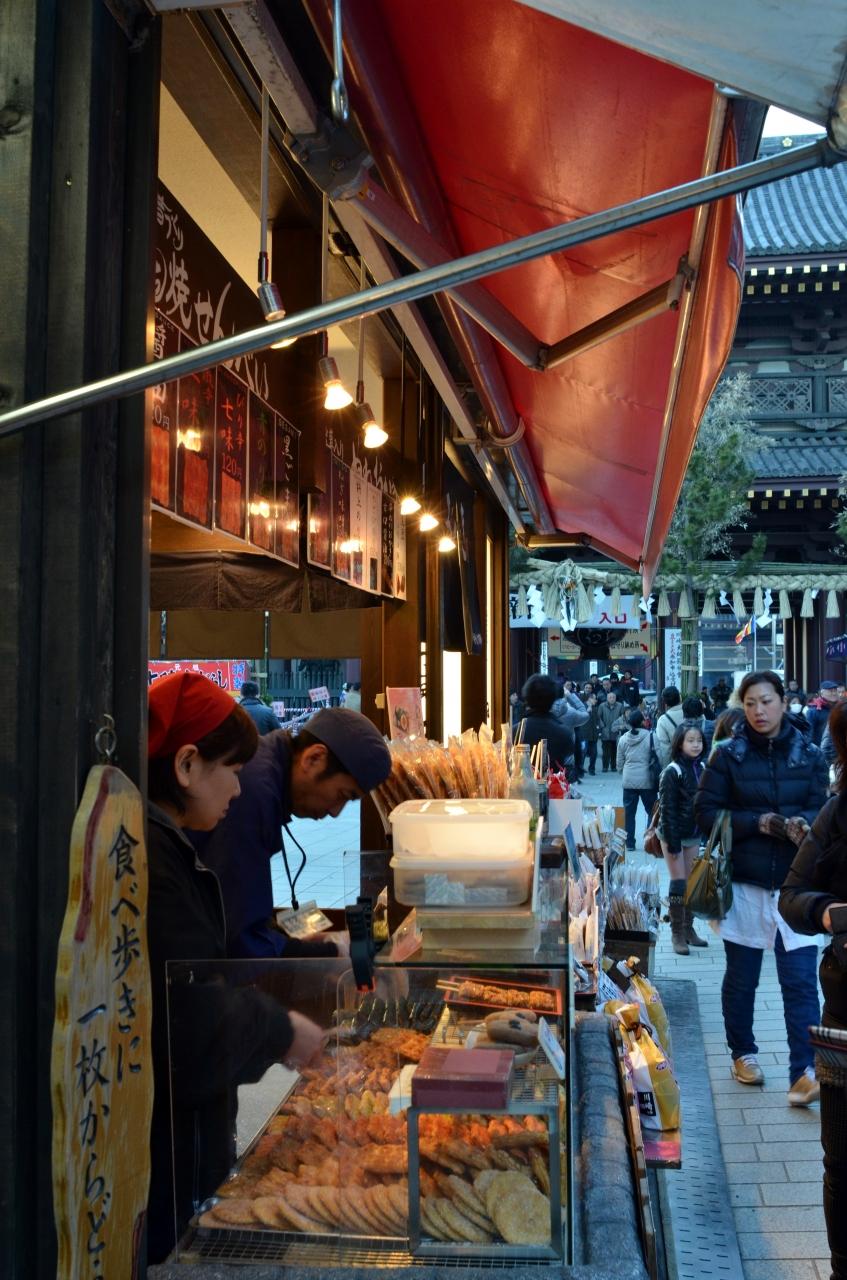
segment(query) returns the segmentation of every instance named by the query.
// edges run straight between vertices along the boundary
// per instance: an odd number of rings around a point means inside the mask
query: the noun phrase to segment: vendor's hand
[[[758,823],[758,832],[777,838],[787,839],[787,825],[786,820],[782,815],[775,813],[766,813],[759,816]]]
[[[801,816],[796,816],[787,820],[786,827],[786,837],[799,847],[803,841],[810,828],[808,822]]]
[[[289,1010],[289,1017],[294,1034],[293,1040],[284,1058],[284,1064],[292,1069],[298,1069],[309,1064],[323,1049],[327,1034],[316,1024],[298,1012]]]
[[[338,931],[331,931],[313,935],[313,937],[319,940],[332,942],[336,947],[338,956],[348,957],[350,953],[350,943],[349,932],[340,930]]]

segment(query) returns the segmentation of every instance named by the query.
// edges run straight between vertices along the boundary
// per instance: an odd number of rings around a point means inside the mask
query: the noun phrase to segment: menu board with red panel
[[[390,596],[394,594],[394,514],[395,502],[393,497],[387,493],[383,492],[381,498],[381,528],[382,546],[381,579],[380,588],[381,594]]]
[[[335,576],[345,581],[349,581],[351,576],[350,553],[350,469],[342,460],[333,454],[331,462],[332,557],[332,571]]]
[[[248,483],[249,487],[248,514],[249,519],[248,534],[249,542],[273,552],[275,515],[274,511],[275,491],[274,476],[275,454],[274,425],[276,415],[268,405],[251,391],[249,395],[248,433],[249,447]]]
[[[178,408],[178,382],[174,380],[159,384],[151,389],[149,401],[151,440],[151,497],[153,502],[166,509],[173,510],[175,506]],[[164,359],[178,353],[180,348],[180,336],[178,328],[164,316],[156,313],[153,354],[155,359]]]
[[[181,517],[208,528],[212,528],[216,369],[210,369],[178,379],[178,411],[176,477],[176,511]],[[188,344],[183,334],[183,350]]]
[[[224,368],[219,366],[217,380],[216,444],[215,453],[215,526],[225,532],[240,538],[246,537],[246,477],[248,387]]]
[[[365,588],[365,568],[367,533],[367,481],[361,466],[355,466],[350,469],[350,546],[351,584],[359,588]]]
[[[299,460],[300,432],[281,415],[276,415],[275,452],[276,461],[275,482],[275,550],[277,556],[293,566],[299,566],[300,554]]]
[[[365,579],[365,588],[372,593],[379,593],[381,588],[382,542],[382,494],[380,489],[368,481],[367,486],[367,523]]]

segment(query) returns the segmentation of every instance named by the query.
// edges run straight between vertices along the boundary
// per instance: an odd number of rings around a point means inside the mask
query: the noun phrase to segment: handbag
[[[658,830],[660,811],[660,802],[657,800],[654,806],[646,829],[643,838],[643,845],[644,851],[653,856],[659,858],[664,857]]]
[[[731,861],[732,837],[731,814],[723,809],[716,816],[706,846],[695,860],[687,882],[685,894],[685,907],[696,916],[708,920],[723,920],[732,906]]]

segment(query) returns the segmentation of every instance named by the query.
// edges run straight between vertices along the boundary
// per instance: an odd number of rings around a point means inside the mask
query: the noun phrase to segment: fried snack
[[[434,1196],[438,1194],[438,1190],[437,1185],[433,1176],[428,1170],[422,1168],[419,1172],[420,1193],[422,1197]]]
[[[459,1162],[477,1169],[483,1169],[491,1167],[491,1161],[486,1153],[460,1138],[446,1140],[442,1145],[442,1150],[448,1155],[455,1158]]]
[[[376,1218],[382,1225],[383,1233],[390,1235],[400,1234],[401,1225],[388,1198],[386,1189],[380,1184],[369,1189],[366,1193],[369,1207]]]
[[[383,1226],[372,1208],[365,1188],[355,1187],[346,1187],[342,1194],[342,1200],[346,1200],[348,1206],[358,1218],[358,1223],[353,1227],[360,1234],[383,1234]],[[363,1223],[370,1231],[363,1232],[362,1227]]]
[[[485,1196],[486,1208],[498,1231],[507,1243],[522,1245],[545,1244],[550,1242],[550,1202],[548,1197],[540,1193],[527,1175],[511,1172],[495,1173],[486,1187]]]
[[[441,1210],[442,1197],[432,1197],[427,1202],[427,1208],[430,1218],[442,1234],[442,1238],[452,1242],[463,1239],[455,1229],[451,1227]]]
[[[422,1199],[420,1208],[421,1224],[428,1235],[437,1240],[448,1242],[452,1239],[447,1232],[446,1226],[436,1217],[432,1210],[436,1197],[432,1196]]]
[[[260,1194],[257,1189],[262,1180],[262,1176],[256,1177],[241,1173],[225,1181],[215,1192],[216,1196],[223,1198],[252,1199],[255,1194]]]
[[[421,1155],[432,1162],[445,1168],[452,1172],[460,1175],[464,1173],[465,1169],[463,1162],[459,1161],[445,1150],[443,1144],[427,1141],[421,1141],[419,1147]]]
[[[281,1209],[278,1196],[267,1195],[255,1198],[252,1202],[253,1211],[255,1218],[261,1225],[275,1229],[287,1229],[288,1221]]]
[[[329,1186],[314,1186],[306,1189],[306,1200],[310,1208],[311,1213],[329,1226],[336,1227],[340,1224],[339,1190],[335,1187]]]
[[[456,1202],[448,1198],[439,1198],[437,1202],[438,1210],[450,1229],[457,1234],[459,1238],[472,1243],[489,1243],[493,1240],[491,1233],[480,1227],[458,1208]]]
[[[361,1163],[363,1168],[371,1172],[385,1174],[405,1173],[408,1168],[408,1153],[405,1145],[388,1144],[372,1146],[361,1153]]]
[[[217,1203],[210,1212],[219,1224],[238,1226],[254,1225],[257,1220],[253,1212],[253,1201],[249,1199],[228,1198]]]
[[[495,1150],[504,1148],[513,1149],[530,1148],[548,1145],[548,1138],[546,1133],[533,1130],[520,1129],[502,1135],[498,1135],[492,1138],[491,1145]]]
[[[287,1184],[295,1180],[295,1174],[272,1167],[255,1185],[253,1189],[254,1197],[273,1196],[281,1194]]]
[[[521,1163],[511,1154],[507,1150],[492,1146],[490,1152],[493,1163],[497,1166],[498,1171],[500,1170],[520,1172],[522,1168]]]
[[[405,1231],[408,1218],[408,1185],[404,1182],[396,1182],[385,1186],[386,1193],[396,1215],[400,1220]]]
[[[308,1233],[327,1234],[327,1225],[307,1211],[308,1203],[306,1196],[306,1188],[295,1184],[289,1184],[280,1198],[280,1210],[293,1229]]]
[[[487,1216],[487,1209],[484,1201],[472,1184],[453,1174],[439,1175],[438,1181],[440,1185],[451,1198],[455,1200],[459,1205],[474,1211],[478,1214]]]
[[[201,1215],[198,1220],[198,1226],[205,1228],[223,1229],[225,1225],[220,1220],[216,1219],[213,1210],[208,1210]]]
[[[529,1152],[529,1157],[530,1169],[541,1191],[546,1195],[550,1196],[551,1188],[549,1170],[547,1165],[537,1148],[531,1148]]]

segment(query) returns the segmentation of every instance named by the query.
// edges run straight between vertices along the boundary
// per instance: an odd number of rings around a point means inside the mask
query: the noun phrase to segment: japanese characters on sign
[[[173,510],[175,503],[175,478],[177,446],[178,400],[178,382],[173,381],[159,384],[151,390],[149,401],[149,409],[151,421],[151,497],[153,502],[166,509]],[[176,326],[164,316],[157,312],[155,322],[153,355],[155,359],[163,359],[179,353],[180,335]]]
[[[395,503],[393,498],[387,493],[383,493],[381,501],[381,527],[382,553],[380,590],[383,595],[393,596],[394,586],[394,521]]]
[[[308,493],[307,498],[307,562],[318,567],[330,568],[330,497],[324,493]]]
[[[368,481],[367,486],[367,526],[365,588],[373,593],[379,593],[381,585],[382,545],[382,494],[380,489]]]
[[[346,581],[350,581],[351,575],[350,520],[350,469],[342,460],[333,454],[331,462],[332,557],[332,569],[334,576]]]
[[[235,693],[240,691],[242,685],[250,676],[249,662],[242,660],[209,660],[195,661],[175,660],[149,660],[148,665],[148,686],[160,678],[181,671],[190,671],[204,676],[224,690]]]
[[[150,1064],[150,990],[146,943],[147,872],[140,793],[120,771],[108,765],[91,770],[72,833],[68,901],[59,947],[51,1076],[54,1105],[53,1156],[54,1213],[58,1240],[57,1276],[62,1280],[100,1280],[137,1274],[149,1179],[149,1157],[143,1137],[149,1127],[152,1104],[152,1074]]]
[[[367,535],[367,482],[360,466],[355,466],[350,469],[350,542],[351,584],[359,588],[365,588],[365,562]]]
[[[274,425],[275,413],[267,404],[252,392],[249,395],[249,457],[248,461],[249,489],[248,513],[249,519],[249,541],[269,551],[274,551],[274,514],[275,492],[274,476],[275,456]]]
[[[295,567],[299,565],[300,555],[299,457],[300,432],[280,415],[276,415],[275,528],[275,551],[277,556]]]
[[[247,387],[221,366],[217,372],[217,398],[215,464],[215,527],[240,538],[246,537],[246,499],[247,415]]]
[[[394,596],[401,600],[406,600],[407,596],[406,541],[406,531],[405,524],[400,511],[400,502],[396,500],[394,516]]]
[[[216,371],[212,369],[178,379],[178,418],[176,474],[177,494],[176,513],[193,522],[211,528],[213,487],[212,479],[216,386]],[[182,346],[191,345],[183,335]]]

